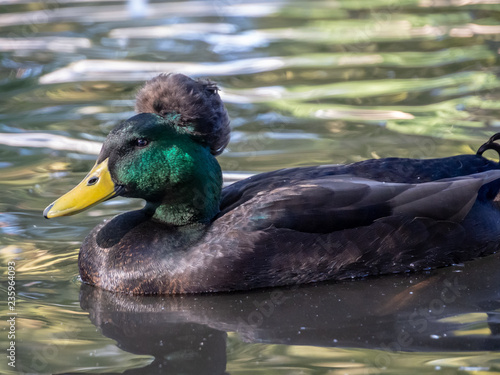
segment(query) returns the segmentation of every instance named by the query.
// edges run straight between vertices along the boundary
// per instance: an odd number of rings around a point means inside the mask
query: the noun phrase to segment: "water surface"
[[[161,72],[180,72],[217,81],[232,119],[233,136],[228,149],[219,159],[227,178],[286,167],[348,162],[391,156],[427,158],[470,153],[500,128],[500,4],[499,0],[248,1],[231,0],[134,3],[119,1],[62,0],[42,2],[6,0],[0,3],[0,239],[2,321],[1,348],[7,348],[7,263],[16,263],[16,368],[13,372],[4,356],[0,363],[1,373],[115,373],[252,374],[491,373],[500,372],[498,256],[423,273],[235,294],[146,298],[116,295],[84,286],[78,281],[77,257],[79,246],[89,230],[105,218],[139,206],[140,202],[116,199],[73,217],[45,221],[40,213],[53,200],[73,187],[92,166],[103,139],[116,123],[133,115],[134,94],[142,82]]]

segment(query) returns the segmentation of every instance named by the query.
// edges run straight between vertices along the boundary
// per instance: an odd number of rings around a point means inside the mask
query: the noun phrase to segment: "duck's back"
[[[236,289],[289,284],[330,279],[335,279],[437,267],[467,260],[496,251],[500,237],[500,212],[496,199],[500,186],[500,165],[477,155],[463,155],[444,159],[422,160],[393,158],[367,161],[344,166],[324,166],[288,169],[260,174],[233,184],[223,190],[220,214],[216,218],[207,234],[205,246],[224,248],[226,260],[220,260],[228,274],[224,277],[225,283],[233,279],[240,285]]]

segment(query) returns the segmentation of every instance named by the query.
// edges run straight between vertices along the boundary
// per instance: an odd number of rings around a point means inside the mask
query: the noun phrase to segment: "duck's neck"
[[[209,223],[219,211],[221,190],[222,188],[222,173],[219,164],[213,157],[209,164],[205,165],[200,172],[193,176],[189,183],[177,187],[169,192],[162,201],[156,202],[147,202],[145,209],[151,215],[153,220],[167,225],[180,226],[188,225],[196,223]]]

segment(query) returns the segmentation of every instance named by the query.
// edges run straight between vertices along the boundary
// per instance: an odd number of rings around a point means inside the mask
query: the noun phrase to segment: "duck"
[[[81,281],[109,291],[133,294],[175,294],[226,292],[370,277],[387,274],[427,270],[464,262],[496,252],[500,243],[500,163],[483,156],[485,151],[492,150],[500,154],[500,132],[491,137],[476,153],[433,159],[382,158],[341,165],[327,165],[289,168],[257,174],[224,187],[222,172],[216,157],[222,153],[230,139],[230,119],[214,82],[171,73],[157,76],[146,82],[137,94],[135,107],[137,114],[113,128],[105,140],[96,163],[80,184],[44,209],[46,219],[72,215],[117,196],[143,199],[146,205],[141,209],[120,214],[97,225],[82,242],[78,259]]]

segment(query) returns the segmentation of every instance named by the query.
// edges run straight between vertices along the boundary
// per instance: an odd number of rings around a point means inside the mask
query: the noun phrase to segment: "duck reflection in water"
[[[255,343],[374,349],[382,350],[371,365],[379,366],[396,351],[442,352],[465,351],[488,351],[500,348],[500,335],[499,315],[500,255],[493,255],[476,261],[420,274],[407,274],[334,283],[330,282],[285,288],[265,289],[246,292],[202,295],[167,296],[136,296],[110,292],[87,285],[82,285],[80,299],[82,308],[87,311],[92,322],[106,336],[116,340],[120,349],[137,354],[147,354],[156,358],[147,368],[128,370],[128,374],[183,372],[187,374],[226,374],[226,341],[228,332],[236,332],[244,342]],[[476,333],[479,326],[482,333]]]

